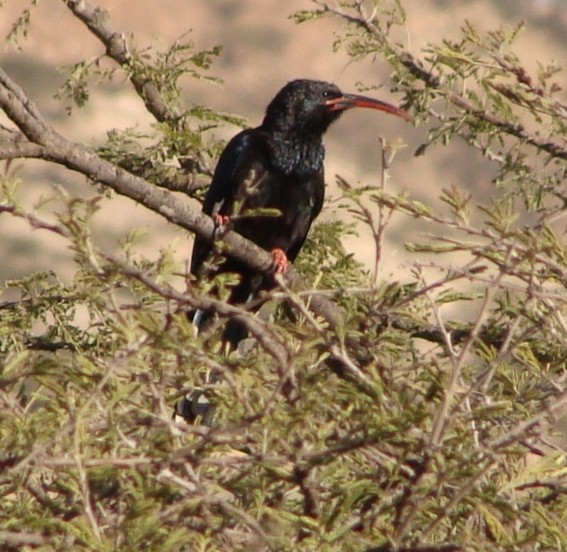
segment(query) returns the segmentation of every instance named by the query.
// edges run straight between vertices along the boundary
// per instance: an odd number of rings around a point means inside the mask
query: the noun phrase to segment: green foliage
[[[355,234],[354,225],[345,223],[338,220],[330,222],[319,222],[311,232],[296,264],[297,268],[304,274],[308,282],[312,282],[317,288],[332,290],[348,289],[360,286],[368,286],[368,279],[365,273],[363,265],[355,260],[353,256],[345,250],[342,240],[345,236]]]
[[[29,0],[29,8],[25,8],[13,24],[8,34],[5,39],[6,43],[17,49],[19,49],[21,41],[27,39],[31,18],[32,8],[38,4],[38,0]],[[0,2],[0,9],[2,8],[2,4]]]
[[[279,289],[269,298],[281,305],[274,322],[227,306],[217,299],[235,280],[229,276],[216,283],[190,281],[167,248],[155,262],[139,255],[134,234],[121,239],[119,255],[98,249],[89,226],[102,201],[58,195],[27,208],[16,175],[7,170],[1,181],[0,211],[65,242],[73,253],[74,271],[70,278],[51,270],[3,283],[8,299],[0,303],[0,539],[4,549],[69,550],[324,550],[567,550],[565,450],[550,424],[565,408],[567,246],[555,222],[565,215],[567,157],[559,139],[566,132],[552,66],[529,76],[511,50],[519,28],[503,29],[484,35],[465,23],[461,41],[431,45],[418,61],[388,38],[405,17],[400,2],[376,2],[370,16],[360,2],[340,2],[340,9],[317,1],[315,12],[298,14],[299,21],[337,15],[350,24],[335,45],[355,59],[380,54],[392,64],[393,82],[420,125],[428,122],[428,136],[419,153],[428,156],[433,146],[461,138],[496,164],[499,193],[482,206],[457,185],[441,191],[435,206],[378,186],[354,185],[341,177],[335,219],[315,226],[294,267],[304,275],[304,289]],[[178,81],[185,75],[200,78],[219,50],[196,52],[192,44],[180,43],[161,54],[133,51],[128,71],[155,84],[171,114],[181,107],[181,118],[161,120],[150,134],[111,131],[99,152],[114,163],[159,184],[171,159],[191,158],[194,172],[207,175],[207,160],[218,154],[220,142],[202,136],[217,125],[233,119],[198,106],[182,111]],[[426,227],[429,234],[406,247],[417,255],[411,280],[385,283],[381,276],[381,249],[393,216]],[[171,415],[176,399],[199,386],[217,406],[213,428],[175,422]],[[256,339],[250,350],[228,355],[218,345],[223,325],[231,315],[246,321]],[[366,272],[340,240],[357,229],[346,219],[363,225],[375,243],[375,271]],[[112,76],[98,61],[75,65],[65,90],[81,102],[87,98],[89,75]],[[219,322],[197,337],[185,313],[204,306],[218,310]],[[343,309],[344,324],[333,324],[307,308],[322,294]],[[219,382],[207,384],[207,372],[219,372]]]
[[[217,158],[223,144],[210,135],[210,131],[225,123],[243,126],[245,120],[234,115],[219,113],[201,105],[184,106],[181,97],[180,79],[189,78],[219,83],[219,79],[208,74],[213,61],[223,51],[220,45],[206,50],[198,50],[193,42],[184,36],[162,51],[151,48],[138,48],[130,43],[119,68],[109,65],[106,55],[98,56],[64,68],[68,78],[55,95],[59,100],[69,99],[73,102],[67,108],[70,113],[72,105],[83,107],[90,99],[90,86],[114,86],[117,80],[126,78],[134,83],[143,99],[147,102],[148,86],[152,86],[152,94],[158,95],[163,105],[155,114],[159,122],[154,125],[152,132],[140,132],[135,129],[109,130],[107,142],[98,148],[98,153],[104,158],[161,186],[179,189],[191,195],[200,186],[193,186],[194,176],[201,175],[211,176],[210,162]],[[171,159],[178,159],[186,171],[191,173],[193,179],[188,183],[176,175],[170,164]]]

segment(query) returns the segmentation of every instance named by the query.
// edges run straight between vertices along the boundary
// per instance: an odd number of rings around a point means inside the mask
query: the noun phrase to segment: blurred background
[[[333,53],[333,42],[342,29],[342,22],[328,18],[298,26],[289,16],[296,11],[316,7],[308,0],[163,0],[159,2],[138,0],[92,0],[109,11],[112,26],[127,35],[134,34],[137,46],[154,44],[162,48],[184,35],[194,41],[198,50],[222,44],[225,48],[209,73],[224,80],[222,85],[186,78],[182,83],[186,104],[204,104],[213,109],[238,114],[255,127],[261,121],[266,104],[284,83],[299,76],[333,81],[347,92],[357,92],[357,84],[386,86],[370,94],[395,104],[401,100],[387,90],[388,67],[381,58],[353,64],[343,52]],[[102,47],[59,0],[43,0],[32,9],[29,37],[22,42],[20,51],[6,45],[2,52],[2,66],[25,90],[57,129],[70,139],[93,144],[100,143],[110,129],[146,128],[153,123],[138,97],[119,81],[92,88],[90,102],[68,114],[65,104],[54,99],[54,95],[65,79],[62,67],[102,53]],[[348,113],[326,134],[328,196],[336,196],[334,178],[337,173],[352,183],[377,184],[380,173],[379,136],[389,141],[403,140],[408,146],[399,152],[391,169],[387,189],[394,192],[406,190],[415,198],[435,203],[441,189],[452,185],[486,198],[493,190],[490,181],[494,169],[487,160],[456,143],[430,150],[426,156],[414,157],[415,149],[424,141],[425,131],[396,118],[375,112],[357,110]],[[525,20],[527,25],[514,50],[530,71],[537,72],[538,60],[545,64],[554,59],[560,67],[566,67],[567,4],[566,0],[402,0],[407,16],[407,26],[399,32],[399,41],[417,55],[426,44],[459,37],[461,25],[467,20],[484,31]],[[114,198],[104,200],[95,218],[95,242],[104,247],[115,247],[119,239],[131,230],[145,230],[139,249],[149,258],[156,258],[160,250],[174,244],[177,258],[184,263],[191,253],[191,237],[129,200]],[[0,281],[23,276],[33,270],[55,269],[65,277],[71,276],[71,251],[45,231],[31,231],[27,225],[5,214],[0,217]],[[83,178],[36,161],[17,163],[16,169],[21,178],[20,199],[30,209],[44,196],[53,194],[53,186],[87,198],[96,192]],[[407,218],[395,217],[387,235],[386,253],[379,277],[403,280],[411,264],[402,247],[406,240],[416,240],[429,229],[409,224]],[[0,34],[5,37],[15,19],[33,2],[24,0],[4,0],[0,13]],[[370,236],[363,230],[359,239],[348,239],[345,246],[370,267],[375,254]],[[227,139],[240,129],[228,126],[217,133]],[[337,216],[331,207],[324,212],[325,217]]]

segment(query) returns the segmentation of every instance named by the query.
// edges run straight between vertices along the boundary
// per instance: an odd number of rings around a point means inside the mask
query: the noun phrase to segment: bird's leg
[[[212,215],[213,223],[214,221],[213,239],[217,239],[223,236],[229,229],[229,225],[231,222],[231,218],[227,215],[222,215],[217,213]]]
[[[216,227],[221,227],[221,228],[228,225],[230,221],[230,217],[226,215],[215,214],[212,218]]]
[[[271,253],[273,260],[273,265],[275,273],[282,273],[282,274],[286,272],[288,268],[288,261],[286,253],[280,248],[276,248],[271,251]]]

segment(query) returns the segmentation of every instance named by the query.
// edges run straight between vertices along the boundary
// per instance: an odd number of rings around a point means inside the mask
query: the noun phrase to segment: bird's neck
[[[297,135],[289,132],[284,133],[276,132],[272,132],[270,148],[272,157],[271,162],[275,169],[279,170],[286,175],[293,176],[300,178],[308,177],[320,171],[323,165],[325,153],[325,149],[320,135],[312,136],[302,133]]]

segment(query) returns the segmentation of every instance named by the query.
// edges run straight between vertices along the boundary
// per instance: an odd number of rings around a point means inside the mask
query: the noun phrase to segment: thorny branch
[[[526,421],[487,436],[476,449],[466,476],[452,483],[449,457],[434,458],[444,444],[451,451],[446,424],[465,398],[480,389],[485,379],[463,391],[459,381],[471,350],[480,340],[499,348],[499,355],[514,348],[511,342],[515,329],[508,327],[490,334],[482,323],[492,291],[500,289],[500,278],[488,276],[481,282],[486,290],[486,304],[473,325],[455,330],[437,315],[436,326],[391,316],[374,308],[369,322],[380,329],[398,328],[412,337],[421,337],[445,347],[453,364],[445,375],[451,379],[425,398],[420,413],[437,413],[437,419],[408,418],[410,431],[398,437],[402,416],[375,418],[373,431],[368,431],[367,417],[344,429],[332,419],[323,420],[322,427],[328,432],[323,447],[312,447],[301,433],[289,444],[284,436],[285,455],[267,450],[268,438],[237,457],[209,455],[212,443],[243,448],[255,428],[250,425],[229,430],[204,432],[196,427],[180,429],[164,415],[150,414],[151,422],[201,439],[166,455],[158,446],[137,458],[133,452],[124,457],[95,457],[77,440],[74,456],[65,452],[50,457],[49,444],[34,443],[15,458],[0,459],[1,468],[27,476],[28,470],[79,470],[81,498],[88,503],[87,514],[94,534],[104,534],[104,517],[98,513],[109,506],[104,497],[93,507],[96,490],[87,477],[91,468],[152,469],[156,481],[177,487],[172,508],[193,509],[195,504],[205,513],[198,526],[212,533],[221,532],[211,510],[248,528],[266,548],[271,546],[274,521],[250,514],[237,495],[246,471],[241,471],[224,487],[222,476],[215,479],[192,466],[252,466],[258,471],[273,470],[278,488],[275,501],[264,503],[275,513],[287,495],[299,492],[303,495],[303,515],[311,520],[300,520],[295,509],[289,515],[309,533],[309,523],[321,522],[326,509],[323,501],[327,493],[340,502],[342,489],[328,488],[316,478],[317,468],[342,462],[344,453],[357,451],[355,485],[346,484],[344,503],[335,507],[347,510],[339,530],[355,533],[368,523],[384,522],[379,532],[388,542],[368,550],[416,552],[462,550],[458,544],[427,545],[428,538],[438,541],[436,529],[453,521],[452,514],[460,504],[466,510],[469,498],[495,464],[505,458],[506,449],[542,433],[565,407],[567,396],[558,382],[550,400]],[[174,196],[107,162],[84,145],[71,143],[55,132],[17,86],[0,70],[0,105],[19,130],[0,126],[0,156],[7,159],[25,157],[42,159],[63,165],[142,204],[179,226],[205,237],[213,236],[213,221],[192,210]],[[396,407],[397,400],[403,401],[400,409],[411,410],[411,403],[393,388],[382,394],[394,398],[390,403],[372,395],[372,372],[366,371],[364,346],[341,327],[345,314],[322,293],[307,291],[295,294],[287,287],[302,284],[292,271],[276,294],[304,316],[320,343],[314,346],[330,356],[326,359],[342,375],[351,379],[373,399],[356,406],[357,396],[336,397],[338,407],[327,414],[345,414],[348,421],[360,415],[360,408]],[[494,244],[490,258],[480,245],[469,247],[475,261],[459,270],[447,270],[443,279],[413,292],[405,301],[411,302],[457,279],[476,277],[487,263],[497,267],[500,274],[512,275],[529,290],[530,298],[545,298],[546,290],[538,277],[538,263],[554,270],[554,282],[567,279],[565,269],[538,252],[533,254],[531,271],[521,268],[529,249],[487,231],[476,236]],[[103,259],[121,274],[140,283],[164,299],[183,307],[211,309],[226,317],[238,317],[282,368],[290,362],[291,348],[280,342],[278,334],[243,310],[212,299],[183,294],[156,282],[144,272],[108,255]],[[119,63],[128,63],[126,44],[88,2],[66,1],[73,13],[82,11],[85,23],[106,44]],[[221,238],[219,248],[259,271],[270,271],[271,256],[232,232]],[[133,83],[158,121],[177,116],[160,108],[159,90],[148,89],[149,81]],[[65,229],[3,204],[0,210],[25,219],[33,227],[65,235]],[[48,544],[41,534],[3,531],[0,537],[10,544]],[[111,374],[103,363],[103,376],[79,413],[93,406]],[[398,524],[393,533],[388,535],[386,509],[376,502],[390,502],[398,512]],[[78,432],[81,418],[70,408],[73,418],[53,438]],[[567,326],[557,305],[550,301],[543,303],[567,336]],[[72,516],[86,513],[64,501],[60,502]],[[35,500],[49,511],[47,492]],[[421,533],[416,522],[422,513],[427,514]],[[95,270],[106,270],[98,252]],[[394,441],[400,448],[390,455]],[[431,499],[435,502],[433,510],[425,503]],[[11,309],[11,305],[3,302],[0,309]],[[128,418],[128,426],[141,427]],[[431,309],[440,308],[432,298]],[[427,488],[433,480],[439,488]],[[452,348],[462,344],[460,354]],[[565,493],[564,485],[553,489]],[[350,497],[351,487],[358,494]],[[386,342],[379,339],[372,346]],[[150,387],[157,383],[144,381]]]
[[[105,46],[107,55],[125,69],[130,71],[132,62],[125,36],[111,27],[109,20],[109,15],[104,9],[93,5],[87,0],[64,0],[67,6],[77,18],[83,22],[88,28],[101,42]],[[158,88],[148,77],[142,76],[134,70],[129,72],[131,81],[136,91],[144,103],[148,111],[155,117],[158,122],[167,122],[175,125],[180,121],[182,114],[179,110],[167,103],[162,96]]]
[[[330,13],[362,29],[384,46],[392,57],[398,60],[401,65],[414,77],[430,88],[436,90],[455,106],[498,129],[498,130],[549,154],[550,156],[558,159],[567,160],[567,148],[559,143],[531,134],[521,123],[513,123],[477,106],[463,95],[444,86],[439,77],[424,67],[423,63],[409,52],[391,41],[387,35],[375,24],[373,14],[367,15],[363,2],[358,1],[354,3],[355,14],[321,0],[313,0],[323,13]],[[567,112],[566,106],[561,106],[560,110],[564,117]]]
[[[81,144],[69,142],[50,127],[39,112],[32,101],[28,99],[23,90],[0,68],[0,106],[16,126],[20,129],[21,133],[2,127],[0,134],[7,137],[8,148],[5,152],[0,145],[0,157],[6,157],[17,150],[19,154],[51,161],[83,174],[93,181],[106,185],[119,194],[129,197],[164,217],[169,221],[208,239],[213,236],[215,228],[211,219],[205,215],[192,209],[172,194],[151,185],[144,180],[102,159],[93,151]],[[259,271],[270,273],[272,269],[272,260],[269,254],[251,242],[232,231],[223,235],[218,244],[224,253],[230,255]],[[324,296],[316,295],[308,304],[315,315],[323,318],[330,327],[336,329],[340,326],[343,313]],[[339,345],[333,349],[332,360],[342,374],[361,374],[360,369],[353,365],[351,359],[347,361]],[[295,286],[300,285],[300,277],[291,269],[287,275],[287,281]]]

